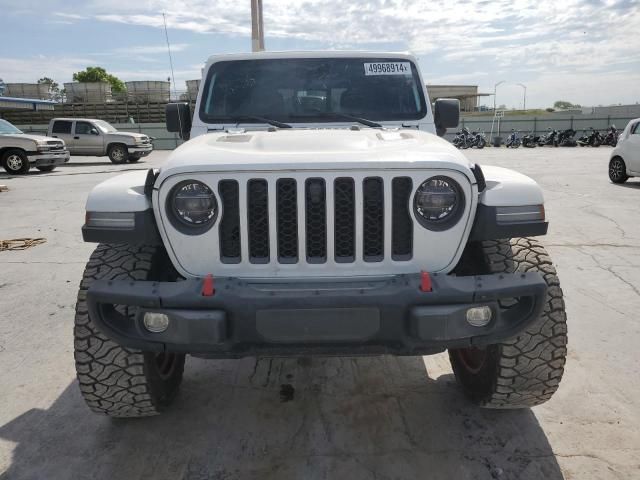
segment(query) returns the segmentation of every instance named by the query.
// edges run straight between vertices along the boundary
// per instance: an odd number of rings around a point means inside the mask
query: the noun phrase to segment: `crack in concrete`
[[[631,288],[636,295],[640,297],[640,289],[613,270],[613,267],[609,266],[603,266],[594,254],[578,249],[583,253],[588,256],[593,260],[596,265],[596,267],[608,272],[625,284]]]

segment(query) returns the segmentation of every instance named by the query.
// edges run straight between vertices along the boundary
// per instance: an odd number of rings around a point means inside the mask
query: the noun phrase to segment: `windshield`
[[[107,122],[102,120],[97,120],[93,123],[104,133],[115,132],[118,130],[117,129]]]
[[[205,80],[204,93],[200,108],[200,118],[206,123],[232,122],[240,116],[242,123],[263,123],[246,118],[252,116],[273,119],[283,122],[345,122],[345,118],[339,115],[348,115],[376,121],[420,120],[427,114],[427,107],[416,67],[413,63],[402,59],[368,58],[285,58],[218,62],[212,65]]]
[[[2,119],[0,119],[0,134],[22,134],[23,132],[17,128],[7,121]]]

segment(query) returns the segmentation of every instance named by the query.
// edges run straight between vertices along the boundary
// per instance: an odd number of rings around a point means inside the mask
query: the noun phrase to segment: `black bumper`
[[[218,358],[231,358],[260,355],[300,355],[311,354],[342,355],[383,354],[412,355],[433,353],[452,347],[493,344],[516,335],[527,327],[543,310],[547,284],[538,272],[463,277],[432,275],[432,292],[420,291],[420,275],[404,275],[359,281],[317,281],[278,283],[223,278],[215,280],[215,295],[202,296],[202,280],[192,279],[180,282],[137,282],[100,280],[93,282],[87,293],[88,308],[92,319],[107,336],[124,346],[149,351],[183,352]],[[162,333],[151,333],[143,326],[143,316],[146,311],[165,313],[170,317],[169,327]],[[487,326],[475,327],[465,321],[468,307],[486,305],[492,309],[492,319]],[[120,314],[113,305],[138,306],[135,320]],[[498,299],[519,298],[517,305],[505,310],[498,307]]]

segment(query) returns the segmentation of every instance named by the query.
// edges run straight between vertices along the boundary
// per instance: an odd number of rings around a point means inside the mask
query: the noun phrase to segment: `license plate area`
[[[372,338],[380,329],[380,315],[379,308],[329,308],[307,309],[280,309],[258,310],[256,314],[256,330],[265,340],[275,343],[314,343],[366,341]]]

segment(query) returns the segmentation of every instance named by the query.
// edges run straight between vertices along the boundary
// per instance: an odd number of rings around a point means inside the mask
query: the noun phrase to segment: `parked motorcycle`
[[[607,130],[606,134],[604,136],[602,143],[602,145],[605,145],[614,147],[616,146],[618,141],[619,133],[616,128],[615,125],[611,125]]]
[[[465,149],[470,148],[472,142],[471,139],[471,134],[467,128],[463,126],[463,130],[457,132],[455,137],[452,143],[456,148],[461,149]]]
[[[558,145],[565,147],[573,147],[577,146],[577,142],[574,138],[577,132],[570,128],[558,134]]]
[[[459,149],[463,148],[465,141],[461,131],[457,131],[454,138],[451,143],[457,148]]]
[[[481,149],[485,147],[487,143],[484,132],[470,132],[467,127],[463,127],[462,130],[457,132],[455,137],[452,141],[453,145],[460,149],[466,149],[475,147]]]
[[[582,136],[578,139],[577,143],[581,146],[586,146],[597,147],[601,145],[604,139],[600,132],[590,127],[590,130],[585,130]]]
[[[511,132],[508,137],[504,145],[508,148],[518,148],[521,144],[521,140],[518,134],[518,132],[511,128]]]
[[[472,146],[477,148],[480,149],[484,148],[487,144],[486,138],[484,132],[475,131],[471,134],[472,138],[472,142],[473,142]]]
[[[535,136],[535,132],[532,131],[531,133],[527,134],[522,137],[522,146],[528,148],[535,148],[537,145],[539,138],[539,136]]]
[[[547,128],[547,132],[543,135],[538,138],[538,146],[552,145],[558,147],[558,131],[554,129]]]

